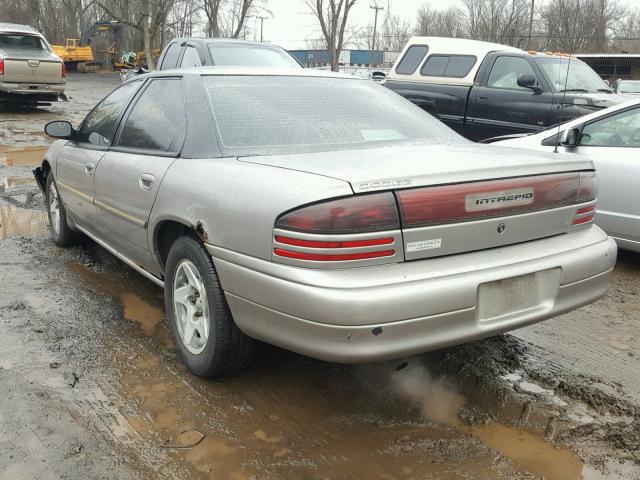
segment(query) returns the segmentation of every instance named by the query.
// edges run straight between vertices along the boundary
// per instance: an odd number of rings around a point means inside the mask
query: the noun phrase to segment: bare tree
[[[550,50],[557,50],[575,52],[604,52],[609,50],[611,41],[615,27],[627,12],[625,7],[617,0],[555,0],[544,5],[540,15],[541,19],[540,26],[544,36],[544,43],[543,48]]]
[[[357,0],[306,0],[306,4],[318,20],[324,37],[329,58],[329,62],[333,71],[337,71],[338,67],[340,54],[344,46],[345,34],[349,12]]]
[[[152,46],[153,42],[163,30],[166,24],[168,15],[177,0],[96,0],[102,9],[112,18],[141,32],[143,36],[143,43],[148,67],[152,69],[155,68],[152,52]]]
[[[432,8],[429,4],[425,4],[418,10],[416,31],[417,35],[428,36],[459,37],[465,36],[464,12],[456,7],[450,7],[444,10],[439,10]]]
[[[268,7],[268,0],[202,0],[202,6],[208,21],[207,31],[209,36],[214,37],[223,37],[238,38],[245,27],[246,19],[254,15],[265,13],[270,14]]]

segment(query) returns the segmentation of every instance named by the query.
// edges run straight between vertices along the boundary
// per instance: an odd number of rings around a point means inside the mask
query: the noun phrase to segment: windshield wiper
[[[601,89],[597,89],[597,92],[612,93],[613,93],[613,90],[609,89],[599,88]]]

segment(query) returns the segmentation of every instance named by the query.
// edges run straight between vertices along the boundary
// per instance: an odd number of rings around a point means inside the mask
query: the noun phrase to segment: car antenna
[[[564,103],[566,96],[567,87],[570,64],[572,58],[573,48],[573,43],[574,37],[573,34],[570,38],[569,48],[569,52],[567,68],[564,85],[562,98],[559,107],[564,108]],[[558,131],[556,136],[556,140],[555,144],[554,153],[558,153],[558,149],[560,142],[560,130],[562,122],[558,122]],[[580,5],[580,0],[578,0],[577,2],[578,12]]]

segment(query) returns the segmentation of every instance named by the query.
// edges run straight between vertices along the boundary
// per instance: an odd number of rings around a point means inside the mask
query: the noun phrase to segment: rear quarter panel
[[[194,228],[200,225],[208,243],[241,253],[269,260],[271,256],[272,232],[276,218],[285,211],[328,198],[352,195],[353,191],[347,182],[328,177],[274,167],[240,162],[233,158],[198,159],[180,158],[173,163],[163,180],[149,220],[149,244],[155,247],[157,229],[164,221],[173,220]]]

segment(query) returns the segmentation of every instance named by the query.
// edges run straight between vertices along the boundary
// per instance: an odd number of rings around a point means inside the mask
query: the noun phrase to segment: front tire
[[[46,181],[46,204],[49,223],[49,229],[53,240],[56,245],[60,247],[67,247],[73,244],[78,236],[69,227],[67,221],[67,213],[59,194],[58,188],[51,172],[50,171]]]
[[[202,377],[214,377],[244,368],[249,365],[254,355],[256,342],[239,330],[232,317],[212,261],[202,243],[190,236],[183,236],[172,245],[166,262],[164,291],[166,312],[172,334],[180,356],[192,373]]]

